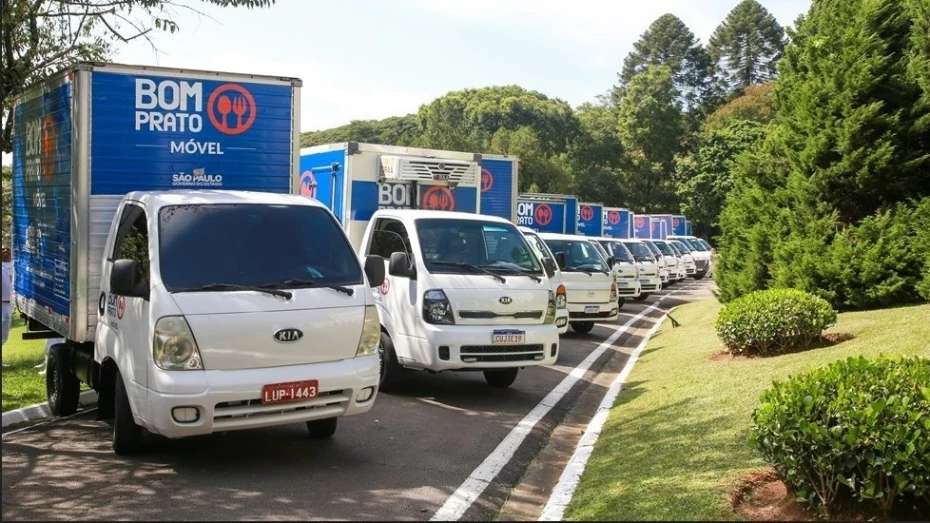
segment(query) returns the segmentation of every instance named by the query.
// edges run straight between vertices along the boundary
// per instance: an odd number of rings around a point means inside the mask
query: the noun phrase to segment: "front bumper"
[[[619,297],[638,297],[641,293],[641,282],[637,279],[617,279],[617,286]]]
[[[130,382],[126,383],[137,423],[152,432],[170,438],[179,438],[225,431],[258,428],[367,413],[372,407],[377,395],[380,367],[378,355],[372,355],[330,362],[232,371],[155,371],[155,390]],[[312,399],[262,405],[262,389],[264,385],[302,381],[315,379],[318,383],[318,395]],[[197,409],[197,420],[188,422],[177,421],[172,409],[184,407]],[[361,391],[370,387],[374,392],[364,401],[358,401]],[[184,390],[181,394],[164,393],[157,390]]]
[[[398,352],[400,363],[409,367],[434,371],[499,369],[553,364],[557,360],[559,345],[559,334],[557,324],[512,326],[502,325],[429,325],[427,339],[398,334],[394,347],[404,344],[414,356],[413,360]],[[510,345],[492,345],[492,335],[495,330],[522,331],[526,334],[523,343]]]
[[[641,277],[640,280],[641,288],[641,292],[646,293],[659,292],[662,288],[662,279],[657,275],[655,276]]]
[[[568,307],[570,319],[571,322],[590,321],[613,321],[617,319],[619,312],[619,307],[617,301],[603,303],[573,303],[569,302]]]

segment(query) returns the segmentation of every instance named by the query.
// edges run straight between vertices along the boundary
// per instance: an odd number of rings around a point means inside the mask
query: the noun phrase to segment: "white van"
[[[533,251],[544,265],[550,280],[550,285],[556,294],[556,324],[559,334],[565,334],[568,329],[569,315],[567,307],[567,302],[566,289],[563,283],[560,269],[559,269],[554,256],[545,243],[534,230],[527,227],[517,227],[526,238]]]
[[[637,300],[642,302],[652,293],[662,290],[662,283],[657,262],[651,250],[639,239],[621,239],[620,241],[627,247],[636,262],[641,286],[641,293]]]
[[[387,277],[375,294],[381,319],[381,388],[390,387],[399,382],[404,369],[438,371],[482,371],[488,384],[495,387],[509,387],[515,380],[521,367],[554,364],[558,357],[559,335],[556,325],[557,299],[543,265],[531,249],[526,239],[511,222],[500,218],[460,212],[400,209],[380,209],[371,216],[361,240],[361,251],[366,255],[377,255],[389,260]]]
[[[638,271],[635,260],[627,248],[617,238],[601,237],[595,237],[595,242],[605,259],[611,259],[613,263],[613,269],[618,288],[619,304],[621,308],[626,298],[637,298],[641,295],[642,289]]]
[[[619,313],[617,285],[610,267],[601,256],[591,238],[578,235],[566,235],[540,232],[539,236],[555,255],[566,288],[570,325],[575,332],[582,334],[590,332],[593,328],[596,321],[615,321]]]
[[[684,264],[680,254],[677,250],[672,248],[668,243],[662,240],[649,240],[650,247],[666,260],[666,265],[669,272],[669,283],[676,283],[685,279],[685,273]]]
[[[694,236],[669,236],[668,241],[678,241],[682,243],[686,246],[691,249],[690,255],[694,258],[695,270],[692,275],[695,279],[700,280],[709,274],[711,269],[711,249],[707,247]]]

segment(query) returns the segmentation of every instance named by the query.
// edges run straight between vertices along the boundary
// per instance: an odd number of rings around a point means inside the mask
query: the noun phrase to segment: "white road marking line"
[[[653,310],[659,309],[659,304],[679,289],[675,289],[665,295],[621,326],[594,350],[535,407],[518,424],[470,475],[433,516],[430,521],[455,521],[461,518],[468,509],[512,458],[516,450],[539,421],[567,394],[577,381],[581,379],[593,363],[623,334],[636,322]]]
[[[587,462],[591,455],[597,440],[621,389],[642,351],[669,314],[674,308],[665,313],[650,330],[633,353],[609,389],[578,443],[576,449],[571,457],[552,492],[550,497],[541,514],[539,521],[561,521],[579,483]]]
[[[97,407],[93,407],[87,409],[81,410],[71,415],[49,419],[26,427],[9,431],[2,434],[2,439],[6,439],[7,436],[32,429],[44,425],[54,422],[67,419],[89,413],[97,410]]]

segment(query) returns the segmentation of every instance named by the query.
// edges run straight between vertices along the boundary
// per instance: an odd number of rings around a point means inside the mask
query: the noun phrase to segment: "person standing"
[[[12,256],[10,248],[4,244],[0,253],[0,257],[2,257],[2,294],[0,294],[2,298],[2,342],[0,346],[6,345],[12,323],[12,317],[13,309],[11,301],[12,293]]]

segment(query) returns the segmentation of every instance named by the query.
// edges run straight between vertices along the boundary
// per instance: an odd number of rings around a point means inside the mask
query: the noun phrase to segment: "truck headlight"
[[[610,293],[611,301],[616,301],[618,298],[618,288],[616,283],[612,283]]]
[[[153,360],[158,367],[164,370],[202,370],[203,366],[201,356],[195,339],[187,321],[183,316],[167,316],[159,319],[155,325],[153,341]]]
[[[356,356],[367,356],[375,353],[380,342],[380,318],[375,305],[366,305],[362,331],[357,350]]]
[[[548,293],[549,298],[548,301],[546,315],[545,319],[544,324],[551,324],[555,322],[556,312],[556,293],[550,290]]]
[[[423,304],[423,318],[427,323],[436,324],[455,324],[453,310],[449,301],[443,290],[437,289],[428,290],[424,293]]]
[[[565,286],[560,284],[557,288],[556,293],[556,307],[559,309],[563,309],[567,308],[567,295]]]

